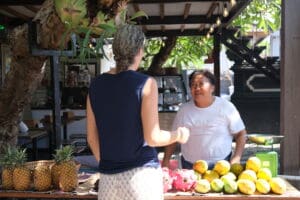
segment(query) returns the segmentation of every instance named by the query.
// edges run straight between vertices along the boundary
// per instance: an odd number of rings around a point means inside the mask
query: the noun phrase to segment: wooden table
[[[63,139],[66,140],[68,139],[68,124],[72,123],[73,122],[81,120],[87,118],[84,116],[75,116],[68,118],[65,116],[62,117],[63,131]]]
[[[24,134],[19,134],[18,136],[18,140],[25,140],[20,142],[24,142],[20,144],[24,145],[28,144],[32,144],[32,152],[33,150],[32,159],[35,160],[37,159],[38,152],[37,149],[37,144],[38,140],[42,138],[47,136],[48,134],[48,132],[44,129],[31,129],[33,130],[28,130],[28,132]]]
[[[68,139],[68,125],[74,122],[79,121],[86,118],[86,116],[77,116],[67,117],[66,115],[62,115],[64,116],[61,116],[61,125],[63,128],[63,139],[66,140]],[[45,127],[49,128],[47,129],[52,129],[53,123],[50,119],[48,116],[49,119],[46,119],[46,117],[45,117],[41,120]]]
[[[288,183],[287,184],[287,191],[285,194],[281,195],[272,194],[264,195],[257,194],[251,195],[236,194],[232,195],[216,193],[203,194],[203,195],[197,193],[191,194],[193,193],[176,193],[178,194],[170,193],[166,193],[164,199],[167,200],[268,200],[300,200],[300,193],[298,190]],[[93,199],[97,200],[97,195],[78,195],[74,193],[63,193],[55,192],[51,193],[25,192],[3,191],[0,190],[0,198],[17,198],[40,199]]]

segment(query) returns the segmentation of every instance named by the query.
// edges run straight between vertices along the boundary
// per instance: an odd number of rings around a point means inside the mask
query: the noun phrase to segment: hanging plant
[[[76,33],[76,38],[79,54],[75,57],[79,57],[82,62],[89,58],[94,57],[106,57],[103,47],[105,44],[107,38],[112,38],[114,33],[116,32],[117,26],[128,23],[134,24],[134,20],[139,17],[148,17],[144,11],[139,11],[135,13],[129,18],[127,16],[127,4],[128,0],[114,1],[104,1],[102,7],[115,7],[116,16],[112,16],[111,10],[110,12],[104,12],[108,9],[99,10],[94,18],[89,18],[87,9],[87,5],[86,0],[55,0],[55,7],[58,14],[62,22],[65,24],[66,30],[62,39],[61,44],[65,43],[66,36],[70,35],[72,33]]]

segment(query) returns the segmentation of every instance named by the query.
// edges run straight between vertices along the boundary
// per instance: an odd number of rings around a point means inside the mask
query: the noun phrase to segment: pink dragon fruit
[[[188,191],[193,190],[196,184],[197,177],[194,172],[193,170],[183,169],[179,169],[175,171],[172,174],[174,180],[173,181],[173,188],[179,191]]]
[[[164,193],[165,193],[172,189],[173,179],[172,175],[171,177],[172,172],[169,168],[165,167],[162,168],[163,175],[163,179]]]

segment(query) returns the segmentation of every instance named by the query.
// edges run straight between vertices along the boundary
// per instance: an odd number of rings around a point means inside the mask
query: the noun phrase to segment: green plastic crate
[[[273,151],[271,152],[258,152],[256,153],[256,157],[258,157],[261,161],[262,167],[267,168],[269,168],[272,173],[272,177],[276,177],[278,173],[278,156],[277,152]]]

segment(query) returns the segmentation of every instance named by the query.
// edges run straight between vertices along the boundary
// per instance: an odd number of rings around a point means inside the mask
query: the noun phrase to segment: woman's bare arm
[[[93,111],[91,107],[89,96],[87,98],[86,108],[87,122],[87,140],[91,150],[97,161],[100,161],[100,150],[99,139],[98,130],[96,124],[95,117]]]
[[[144,132],[144,137],[146,141],[149,146],[165,146],[171,144],[175,142],[185,143],[188,139],[189,135],[189,130],[183,127],[179,127],[176,131],[172,132],[168,131],[160,130],[158,115],[158,90],[156,82],[153,78],[149,78],[146,82],[143,89],[142,106],[142,112],[141,110],[143,128]]]
[[[240,160],[242,156],[244,149],[244,148],[246,141],[246,134],[247,134],[246,130],[243,130],[241,131],[234,135],[236,136],[235,137],[236,145],[234,153],[230,161],[231,164],[236,163],[240,163]]]

